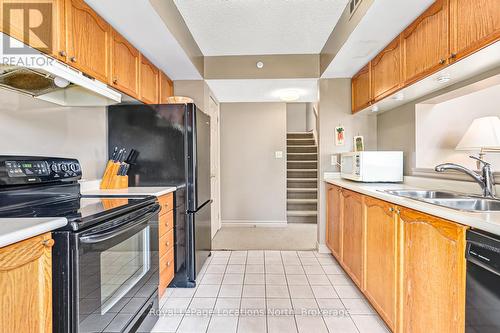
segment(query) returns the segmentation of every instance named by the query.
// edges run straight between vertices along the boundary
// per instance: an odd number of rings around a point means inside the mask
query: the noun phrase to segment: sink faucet
[[[436,172],[443,172],[447,170],[453,170],[463,172],[471,177],[480,185],[483,192],[484,197],[492,198],[496,198],[495,188],[495,184],[492,169],[490,164],[483,160],[474,156],[469,157],[478,161],[483,164],[482,170],[482,174],[479,174],[469,169],[457,164],[449,163],[441,164],[435,167]]]

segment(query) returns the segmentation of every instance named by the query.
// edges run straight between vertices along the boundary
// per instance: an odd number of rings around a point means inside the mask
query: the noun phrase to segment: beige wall
[[[100,179],[107,159],[107,116],[105,107],[81,108],[63,107],[37,100],[31,97],[0,89],[0,98],[1,102],[0,109],[0,154],[28,155],[76,158],[81,162],[84,179]]]
[[[306,130],[307,112],[306,114],[307,108],[307,103],[287,103],[286,107],[287,109],[287,132],[305,132]]]
[[[318,130],[319,140],[319,174],[322,179],[325,172],[333,172],[338,171],[337,166],[331,164],[331,156],[338,153],[351,151],[353,147],[353,137],[357,135],[364,136],[366,150],[373,150],[377,148],[377,117],[370,115],[351,115],[351,84],[350,79],[321,79],[319,82],[319,89],[320,93]],[[325,183],[320,180],[319,197],[318,242],[321,249],[325,249],[326,205]],[[345,146],[335,146],[335,127],[342,124],[345,128]]]
[[[258,224],[285,223],[286,217],[286,103],[222,103],[220,123],[221,132],[221,205],[222,223]],[[284,155],[280,160],[275,158],[275,151],[282,151]]]
[[[424,96],[415,101],[406,104],[389,111],[377,115],[378,120],[377,122],[378,150],[404,150],[404,169],[405,175],[411,175],[416,167],[416,128],[415,115],[416,105],[445,94],[456,91],[461,88],[477,83],[500,74],[500,67],[467,80],[460,82],[436,92]]]

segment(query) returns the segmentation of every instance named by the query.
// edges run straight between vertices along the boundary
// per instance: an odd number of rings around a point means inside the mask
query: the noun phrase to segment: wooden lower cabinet
[[[341,214],[342,210],[342,199],[341,190],[339,187],[332,185],[328,185],[327,190],[327,198],[328,202],[327,209],[326,240],[327,245],[332,252],[332,253],[338,260],[342,260],[342,218]]]
[[[342,189],[343,205],[342,237],[342,262],[344,269],[348,272],[355,283],[361,287],[362,278],[363,258],[363,196],[358,193]]]
[[[0,249],[0,288],[1,292],[0,299],[0,332],[23,332],[52,333],[52,263],[51,248],[54,243],[50,233],[28,239]]]
[[[392,331],[399,333],[463,333],[465,329],[465,289],[466,267],[465,251],[467,227],[462,225],[354,192],[330,184],[327,188],[327,244],[342,266],[364,294]],[[342,240],[339,244],[341,256],[336,255],[333,248],[333,227],[336,220],[340,220]]]
[[[400,332],[411,333],[418,333],[465,332],[465,284],[466,272],[465,249],[466,242],[465,235],[467,227],[409,209],[403,208],[400,211],[401,241],[401,295]]]
[[[398,223],[395,205],[370,197],[365,197],[364,204],[365,215],[364,224],[365,245],[364,250],[364,290],[367,297],[390,328],[394,331],[396,330],[397,309],[398,257]]]
[[[174,255],[174,214],[173,193],[171,193],[158,197],[158,201],[161,207],[159,219],[159,270],[160,274],[159,281],[159,296],[161,297],[172,280],[175,274]]]

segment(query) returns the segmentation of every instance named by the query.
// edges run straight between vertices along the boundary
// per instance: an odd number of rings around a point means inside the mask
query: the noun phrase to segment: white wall
[[[319,79],[320,90],[319,117],[318,121],[319,149],[319,176],[322,178],[325,172],[333,172],[338,171],[337,165],[331,165],[331,156],[338,153],[352,151],[353,147],[353,137],[357,135],[364,136],[366,150],[375,150],[377,147],[377,117],[372,115],[351,115],[351,84],[350,79]],[[326,250],[325,240],[326,220],[326,185],[320,178],[319,198],[318,241],[320,250]],[[345,128],[345,146],[335,146],[335,127],[342,124]]]
[[[105,107],[81,108],[63,107],[37,100],[31,97],[0,89],[0,155],[27,155],[76,158],[82,163],[83,179],[100,179],[107,159],[107,116]]]
[[[500,116],[500,84],[485,89],[435,105],[421,104],[416,105],[416,168],[433,168],[438,164],[448,162],[457,163],[475,169],[477,164],[468,157],[472,152],[454,150],[457,145],[474,119],[487,116]],[[485,159],[492,164],[494,170],[500,170],[500,154],[487,154]]]
[[[286,103],[221,103],[220,111],[221,157],[221,204],[222,224],[255,224],[286,223]],[[275,159],[275,151],[283,151],[283,158]]]
[[[306,114],[307,103],[286,103],[287,131],[290,132],[306,132],[307,112]]]

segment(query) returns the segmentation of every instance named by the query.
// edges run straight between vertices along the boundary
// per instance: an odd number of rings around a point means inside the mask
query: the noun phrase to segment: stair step
[[[318,181],[318,178],[304,178],[296,177],[298,178],[288,177],[287,179],[288,181],[301,182],[305,182]]]
[[[296,210],[298,211],[287,211],[287,216],[302,216],[300,217],[309,216],[317,216],[317,212],[316,210],[312,211],[300,211]]]
[[[292,192],[317,192],[317,188],[287,188],[287,191]]]
[[[315,169],[289,169],[286,171],[293,172],[316,172],[319,170]]]
[[[287,138],[289,139],[300,138],[314,138],[314,134],[311,132],[288,132],[287,134]]]
[[[315,140],[313,139],[287,139],[287,146],[315,146],[316,144]]]
[[[317,154],[318,149],[317,146],[288,146],[287,149],[287,154],[302,154],[304,153]]]
[[[290,203],[316,203],[319,201],[316,199],[287,199],[287,202]]]

